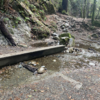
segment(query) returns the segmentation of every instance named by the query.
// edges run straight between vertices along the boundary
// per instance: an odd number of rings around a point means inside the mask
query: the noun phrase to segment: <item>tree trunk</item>
[[[67,13],[68,9],[68,0],[63,0],[62,2],[62,6],[63,10],[65,10]]]
[[[3,21],[0,21],[0,29],[2,33],[2,36],[3,34],[5,38],[7,38],[12,45],[12,46],[16,46],[16,45],[12,37],[5,26]]]
[[[84,7],[83,14],[83,18],[87,17],[86,16],[86,0],[84,0]]]
[[[93,8],[92,19],[92,26],[94,23],[95,16],[96,4],[96,0],[94,0]]]

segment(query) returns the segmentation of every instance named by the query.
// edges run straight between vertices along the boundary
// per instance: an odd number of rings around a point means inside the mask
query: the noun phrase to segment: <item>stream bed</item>
[[[0,89],[12,89],[14,87],[20,86],[22,84],[28,83],[40,80],[51,75],[56,72],[60,72],[61,71],[65,69],[63,68],[67,68],[68,70],[72,70],[83,69],[89,67],[100,67],[100,62],[99,64],[100,60],[100,45],[99,45],[95,43],[83,42],[85,43],[79,44],[81,43],[77,43],[75,48],[77,48],[81,50],[81,52],[77,53],[68,53],[64,52],[60,53],[54,55],[46,56],[39,58],[28,61],[24,61],[25,64],[29,64],[30,62],[34,62],[34,61],[38,64],[34,67],[38,68],[42,66],[44,66],[48,69],[47,70],[44,74],[41,74],[33,75],[33,73],[29,71],[21,66],[20,67],[20,63],[19,63],[15,65],[9,66],[3,67],[5,68],[0,69]]]

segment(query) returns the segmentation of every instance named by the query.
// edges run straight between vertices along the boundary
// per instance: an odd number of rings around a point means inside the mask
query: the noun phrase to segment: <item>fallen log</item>
[[[12,37],[5,26],[3,21],[0,21],[0,28],[2,35],[13,45],[11,46],[16,46],[16,45],[13,38]]]
[[[37,72],[37,68],[32,67],[28,65],[23,65],[23,67],[34,73],[36,70]]]

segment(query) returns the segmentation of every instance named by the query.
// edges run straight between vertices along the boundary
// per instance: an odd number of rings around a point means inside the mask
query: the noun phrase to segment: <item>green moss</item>
[[[44,19],[45,15],[45,14],[44,10],[39,10],[39,14],[40,14],[42,19]]]
[[[64,33],[60,35],[59,34],[60,42],[60,43],[64,45],[68,45],[68,42],[70,46],[74,46],[75,44],[74,40],[74,36],[73,36],[69,33]],[[71,43],[71,41],[72,41],[72,42]]]
[[[35,16],[40,20],[42,20],[41,15],[39,13],[35,13]]]
[[[64,33],[60,35],[59,36],[59,37],[63,37],[74,38],[75,40],[75,37],[69,33]]]
[[[47,9],[44,3],[43,6],[43,7],[46,12],[47,10]]]
[[[55,28],[56,30],[57,28],[57,27],[56,23],[52,21],[51,24],[51,26]]]
[[[48,18],[44,17],[44,21],[48,20],[46,19]]]
[[[69,38],[62,39],[60,36],[60,44],[67,45],[69,40]]]
[[[42,37],[46,38],[47,36],[47,34],[42,34]]]
[[[21,18],[19,17],[14,16],[13,19],[15,25],[13,26],[17,27],[17,25],[21,22]]]
[[[4,18],[4,21],[5,23],[9,21],[9,18]]]
[[[30,18],[29,17],[25,17],[25,20],[26,22],[30,20]]]
[[[56,32],[56,28],[55,30],[54,26],[51,30],[54,32]]]
[[[62,10],[62,14],[67,14],[68,16],[68,13],[64,10]]]
[[[55,12],[55,10],[53,4],[49,2],[46,2],[46,5],[45,5],[47,9],[47,13],[50,14],[56,13]]]

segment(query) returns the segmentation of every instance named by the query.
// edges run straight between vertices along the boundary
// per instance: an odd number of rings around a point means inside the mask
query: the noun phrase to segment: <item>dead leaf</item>
[[[45,90],[41,90],[42,94],[44,91]]]
[[[71,99],[71,96],[69,96],[69,99]]]

